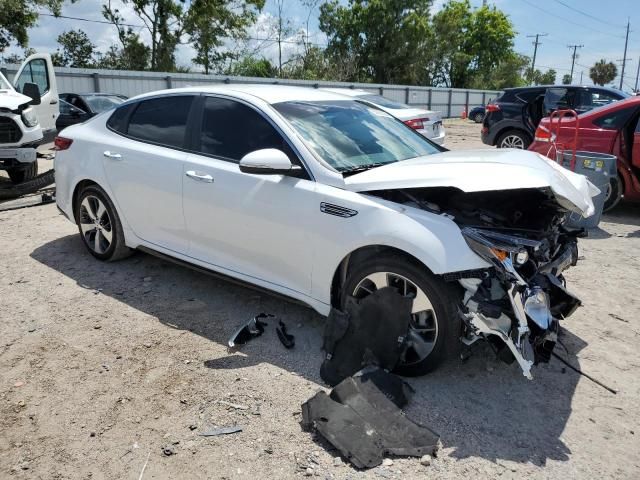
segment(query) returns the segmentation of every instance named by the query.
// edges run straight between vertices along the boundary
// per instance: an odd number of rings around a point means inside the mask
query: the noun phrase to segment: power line
[[[618,38],[623,38],[621,35],[617,35],[590,27],[584,25],[571,20],[551,12],[532,3],[527,0],[521,0],[530,6],[539,10],[546,14],[554,17],[555,18],[560,19],[572,24],[586,29],[592,31]]]
[[[558,3],[573,11],[574,11],[582,15],[602,23],[605,24],[616,27],[621,28],[622,28],[622,25],[612,23],[597,17],[593,15],[589,14],[574,7],[565,3],[564,1],[560,0],[554,0]]]
[[[114,23],[104,20],[89,19],[71,16],[50,14],[44,13],[39,13],[39,15],[62,19],[79,21],[110,25],[115,25]],[[277,40],[272,38],[244,37],[249,40],[258,41],[269,41],[276,42]],[[119,23],[119,25],[135,28],[145,29],[146,27],[142,25]],[[300,42],[292,40],[281,40],[281,43],[294,44],[299,45]],[[327,44],[313,43],[309,42],[310,45],[321,47],[327,47]],[[222,35],[221,38],[236,40],[236,38]]]

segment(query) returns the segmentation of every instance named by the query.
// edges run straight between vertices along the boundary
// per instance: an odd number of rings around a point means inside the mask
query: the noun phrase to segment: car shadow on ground
[[[323,357],[320,351],[323,319],[310,309],[140,253],[118,263],[102,263],[88,254],[77,235],[70,235],[46,243],[32,252],[32,258],[72,279],[80,286],[113,298],[157,319],[168,327],[189,331],[224,347],[236,328],[260,312],[272,313],[282,318],[296,339],[296,348],[287,351],[277,340],[274,321],[263,335],[244,345],[239,353],[215,349],[216,353],[203,363],[211,369],[241,369],[266,362],[320,384],[319,369]],[[417,392],[407,411],[410,417],[432,428],[441,435],[443,444],[454,458],[481,457],[494,461],[506,460],[543,465],[549,460],[566,461],[571,453],[560,438],[571,413],[571,402],[580,376],[555,360],[534,369],[535,381],[526,380],[516,365],[504,365],[483,342],[465,363],[454,359],[426,377],[407,379]],[[563,329],[562,341],[567,349],[557,348],[573,365],[579,366],[576,356],[587,343]]]
[[[611,211],[603,215],[602,221],[606,222],[640,227],[640,203],[626,203],[622,202]]]

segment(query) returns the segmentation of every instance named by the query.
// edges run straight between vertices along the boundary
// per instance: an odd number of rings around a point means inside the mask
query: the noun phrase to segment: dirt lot
[[[566,322],[559,353],[588,373],[619,391],[616,396],[555,360],[534,370],[535,380],[527,382],[516,366],[502,365],[487,348],[480,348],[465,364],[455,360],[427,377],[408,380],[417,392],[407,414],[441,433],[443,448],[429,467],[412,458],[393,459],[393,465],[360,472],[343,463],[329,445],[300,428],[300,405],[323,386],[319,376],[322,318],[307,309],[140,254],[118,263],[99,263],[86,252],[73,225],[59,215],[54,205],[0,212],[0,478],[33,479],[296,478],[309,474],[321,478],[640,478],[640,381],[637,348],[640,337],[640,301],[637,294],[640,283],[640,206],[623,206],[605,220],[591,238],[581,241],[582,262],[568,273],[569,286],[584,300],[584,306]],[[287,352],[276,338],[274,327],[236,353],[227,352],[226,341],[237,325],[261,311],[278,314],[296,337],[296,349]],[[456,121],[448,123],[449,148],[478,148],[478,125]],[[216,438],[199,437],[198,432],[209,427],[238,424],[243,432]]]

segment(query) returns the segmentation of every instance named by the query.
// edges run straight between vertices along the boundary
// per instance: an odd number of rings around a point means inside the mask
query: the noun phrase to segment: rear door
[[[634,131],[633,135],[632,156],[632,165],[635,167],[640,169],[640,117],[638,117]]]
[[[94,154],[101,157],[108,181],[120,211],[135,234],[140,238],[155,245],[183,254],[187,252],[188,240],[186,236],[182,206],[182,186],[183,164],[186,158],[187,124],[195,97],[191,95],[167,95],[143,100],[116,110],[107,123],[107,127],[112,131],[105,134],[106,140]]]
[[[38,117],[39,122],[44,134],[55,132],[57,118],[59,113],[57,85],[53,65],[49,54],[35,54],[28,57],[23,63],[14,77],[14,88],[22,94],[25,83],[34,83],[38,86],[41,97],[41,103],[33,107]]]

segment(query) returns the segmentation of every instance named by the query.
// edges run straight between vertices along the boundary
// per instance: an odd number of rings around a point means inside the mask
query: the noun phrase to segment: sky
[[[530,35],[548,34],[540,39],[535,67],[544,70],[552,68],[558,72],[557,81],[561,81],[562,75],[570,73],[572,50],[567,45],[580,45],[574,69],[574,83],[579,83],[582,74],[582,84],[591,84],[588,74],[589,67],[602,58],[617,62],[623,58],[627,19],[631,24],[623,89],[630,90],[634,88],[640,53],[640,9],[637,0],[555,0],[488,0],[489,5],[495,5],[509,16],[517,33],[515,44],[516,51],[532,57],[534,48]],[[30,46],[39,51],[54,52],[58,46],[55,40],[58,35],[67,29],[82,28],[102,52],[117,41],[115,28],[109,25],[41,16],[38,25],[30,30]],[[77,3],[63,6],[63,15],[95,20],[103,20],[100,9],[104,0],[78,0]],[[294,30],[304,30],[308,11],[299,0],[284,0],[285,15]],[[250,29],[249,36],[263,38],[268,35],[268,25],[276,13],[276,0],[267,0],[265,8],[259,17],[257,24]],[[321,45],[326,43],[326,37],[319,31],[316,8],[309,25],[310,40]],[[272,42],[256,42],[251,42],[250,47],[262,46],[258,53],[272,60],[277,59],[277,46]],[[178,64],[188,66],[193,55],[190,45],[180,46],[177,54]],[[127,5],[121,5],[121,11],[129,23],[140,24]],[[285,58],[298,47],[290,43],[283,46]],[[440,9],[446,0],[434,0],[434,11]],[[476,7],[482,5],[482,0],[471,0],[471,4]],[[20,52],[14,47],[5,53]],[[613,84],[619,85],[619,77]],[[112,0],[116,4],[122,0]]]

